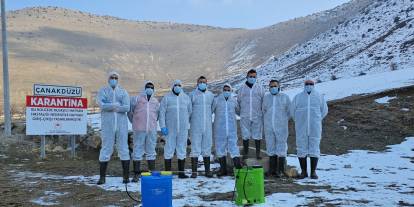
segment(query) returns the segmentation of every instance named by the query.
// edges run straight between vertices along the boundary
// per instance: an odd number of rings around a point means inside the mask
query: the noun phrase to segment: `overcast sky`
[[[40,6],[55,6],[79,10],[96,14],[114,16],[126,19],[137,20],[161,21],[207,25],[229,28],[259,28],[271,25],[279,22],[333,8],[350,0],[6,0],[6,4],[7,10],[15,10],[27,7]]]

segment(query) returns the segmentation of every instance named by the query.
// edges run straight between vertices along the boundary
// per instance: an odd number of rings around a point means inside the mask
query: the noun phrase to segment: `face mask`
[[[314,87],[313,85],[305,85],[305,92],[310,93],[311,93]]]
[[[180,86],[174,86],[173,90],[176,94],[180,94],[182,89],[181,88]]]
[[[117,82],[119,82],[115,79],[110,79],[109,81],[109,85],[112,87],[116,87],[117,86]]]
[[[223,95],[225,98],[229,98],[231,96],[231,92],[229,91],[225,91],[224,90]]]
[[[207,88],[207,84],[205,83],[202,83],[198,84],[198,89],[201,91],[205,91]]]
[[[270,93],[273,95],[277,95],[279,92],[279,87],[271,87],[270,89]]]
[[[151,96],[153,94],[154,90],[151,88],[146,88],[145,91],[146,95]]]
[[[248,83],[251,84],[255,84],[256,80],[256,78],[252,77],[248,77],[247,80]]]

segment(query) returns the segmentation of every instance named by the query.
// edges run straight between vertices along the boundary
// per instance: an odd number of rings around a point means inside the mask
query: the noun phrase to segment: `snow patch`
[[[387,96],[377,99],[375,99],[375,102],[379,104],[388,104],[390,100],[396,99],[398,97],[392,97]]]
[[[414,69],[409,69],[405,70],[401,70],[379,73],[371,75],[361,76],[345,79],[340,79],[316,84],[315,88],[319,93],[324,94],[325,98],[329,101],[340,99],[354,95],[358,95],[371,94],[380,92],[392,89],[410,86],[414,84]],[[284,91],[292,99],[297,94],[303,91],[303,87],[299,87],[297,88],[291,89]]]
[[[383,152],[377,152],[361,150],[353,150],[346,154],[338,156],[332,155],[321,155],[318,170],[319,180],[306,179],[293,181],[300,185],[329,186],[328,190],[324,189],[294,193],[276,193],[266,196],[266,203],[262,205],[255,205],[265,207],[308,205],[322,200],[325,205],[346,206],[395,206],[401,203],[414,205],[414,167],[412,163],[414,159],[412,148],[414,144],[414,137],[410,137],[400,144],[392,145]],[[203,201],[202,196],[211,195],[217,193],[226,193],[233,192],[234,186],[234,181],[232,177],[219,178],[212,178],[208,179],[202,176],[195,179],[178,179],[174,175],[173,184],[173,203],[175,207],[186,206],[210,206],[233,207],[234,203],[230,201]],[[99,176],[72,176],[50,175],[44,173],[22,172],[14,172],[10,175],[15,177],[17,181],[26,181],[32,179],[72,181],[99,188],[108,191],[125,191],[125,186],[122,182],[122,177],[107,177],[107,183],[100,186],[95,185]],[[46,197],[61,196],[61,194],[45,193],[45,196],[32,201],[47,205],[57,201],[40,199]],[[296,156],[290,155],[287,159],[289,164],[299,169],[299,164]],[[128,183],[129,192],[140,192],[140,183]]]
[[[64,195],[69,194],[66,192],[61,193],[59,192],[49,191],[45,191],[44,194],[45,195],[38,198],[31,200],[31,202],[38,205],[45,206],[59,205],[60,203],[56,201],[57,198]]]

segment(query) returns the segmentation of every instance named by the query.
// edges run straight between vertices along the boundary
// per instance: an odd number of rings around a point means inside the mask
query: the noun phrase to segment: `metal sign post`
[[[11,136],[11,119],[10,98],[9,80],[8,59],[8,44],[7,40],[6,19],[5,4],[5,0],[1,0],[1,17],[2,33],[2,37],[3,67],[3,86],[4,108],[4,135],[7,137]]]
[[[77,136],[74,135],[70,136],[71,150],[71,157],[73,160],[76,156],[76,137]]]
[[[45,136],[41,136],[41,140],[40,153],[40,157],[42,160],[46,158],[46,149],[45,151],[46,144],[46,140]]]

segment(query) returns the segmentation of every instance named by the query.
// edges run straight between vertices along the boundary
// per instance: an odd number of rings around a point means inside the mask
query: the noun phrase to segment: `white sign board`
[[[36,96],[50,96],[69,97],[81,97],[82,95],[82,89],[81,87],[69,86],[64,86],[48,85],[38,84],[34,84],[33,93]]]
[[[26,135],[83,135],[87,133],[87,99],[85,98],[64,97],[42,96],[26,96]]]

